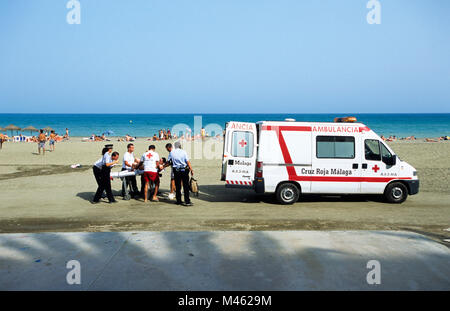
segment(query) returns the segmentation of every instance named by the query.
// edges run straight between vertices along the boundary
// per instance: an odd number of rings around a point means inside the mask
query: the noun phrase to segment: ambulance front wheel
[[[402,183],[398,182],[396,182],[389,184],[386,188],[384,194],[384,196],[387,202],[392,203],[401,203],[405,201],[408,195],[408,190],[406,186]]]
[[[285,183],[280,185],[277,189],[276,193],[276,197],[279,203],[287,205],[288,204],[292,204],[298,201],[300,195],[300,191],[297,186],[291,183]]]

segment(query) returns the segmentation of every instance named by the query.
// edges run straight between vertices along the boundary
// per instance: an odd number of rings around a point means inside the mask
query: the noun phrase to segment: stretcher
[[[127,171],[111,172],[110,175],[111,178],[120,178],[122,181],[122,188],[124,192],[123,200],[130,200],[131,198],[127,181],[125,177],[142,175],[145,172],[142,170],[136,170],[134,171]]]

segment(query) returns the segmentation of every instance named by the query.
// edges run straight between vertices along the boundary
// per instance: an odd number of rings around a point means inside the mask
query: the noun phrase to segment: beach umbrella
[[[21,130],[21,128],[12,124],[9,125],[4,128],[4,129],[8,131],[8,130],[11,131],[11,135],[13,136],[13,131],[17,131],[17,132]]]
[[[53,129],[49,126],[46,127],[42,129],[47,132],[51,132]]]
[[[30,134],[31,136],[32,132],[36,132],[40,131],[36,128],[30,125],[30,126],[23,128],[22,131],[30,131]]]

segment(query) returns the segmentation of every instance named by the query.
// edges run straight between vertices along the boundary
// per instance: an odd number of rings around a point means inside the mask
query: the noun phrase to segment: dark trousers
[[[127,185],[129,185],[131,188],[131,194],[134,195],[138,194],[139,192],[137,185],[136,176],[128,176],[126,177],[125,177]],[[122,187],[122,195],[125,195],[126,189],[125,190],[123,185]],[[122,171],[126,170],[127,169],[122,169]]]
[[[100,187],[101,183],[101,168],[100,170],[97,166],[93,166],[93,173],[97,183],[98,187]]]
[[[174,168],[174,176],[176,191],[176,201],[177,203],[181,203],[181,185],[183,185],[184,197],[185,204],[186,203],[190,203],[190,198],[189,193],[190,195],[189,182],[189,170],[185,169],[184,171],[178,171]]]
[[[100,171],[100,177],[99,179],[100,183],[98,187],[93,200],[94,202],[98,202],[100,199],[103,192],[103,191],[107,191],[106,192],[107,197],[110,202],[115,200],[113,195],[112,192],[111,186],[110,173],[111,169],[105,166],[103,166],[103,167]],[[98,183],[97,176],[96,178],[96,179]],[[95,177],[95,172],[94,175]]]

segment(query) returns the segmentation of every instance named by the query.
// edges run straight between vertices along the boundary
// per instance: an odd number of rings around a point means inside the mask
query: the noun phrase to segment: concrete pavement
[[[416,233],[396,231],[217,231],[213,232],[128,232],[0,234],[0,290],[450,290],[450,249]],[[69,260],[77,260],[80,264],[81,284],[69,285],[65,279],[70,270],[65,266]],[[380,284],[368,285],[366,276],[373,268],[367,268],[368,260],[378,260],[381,269]]]

